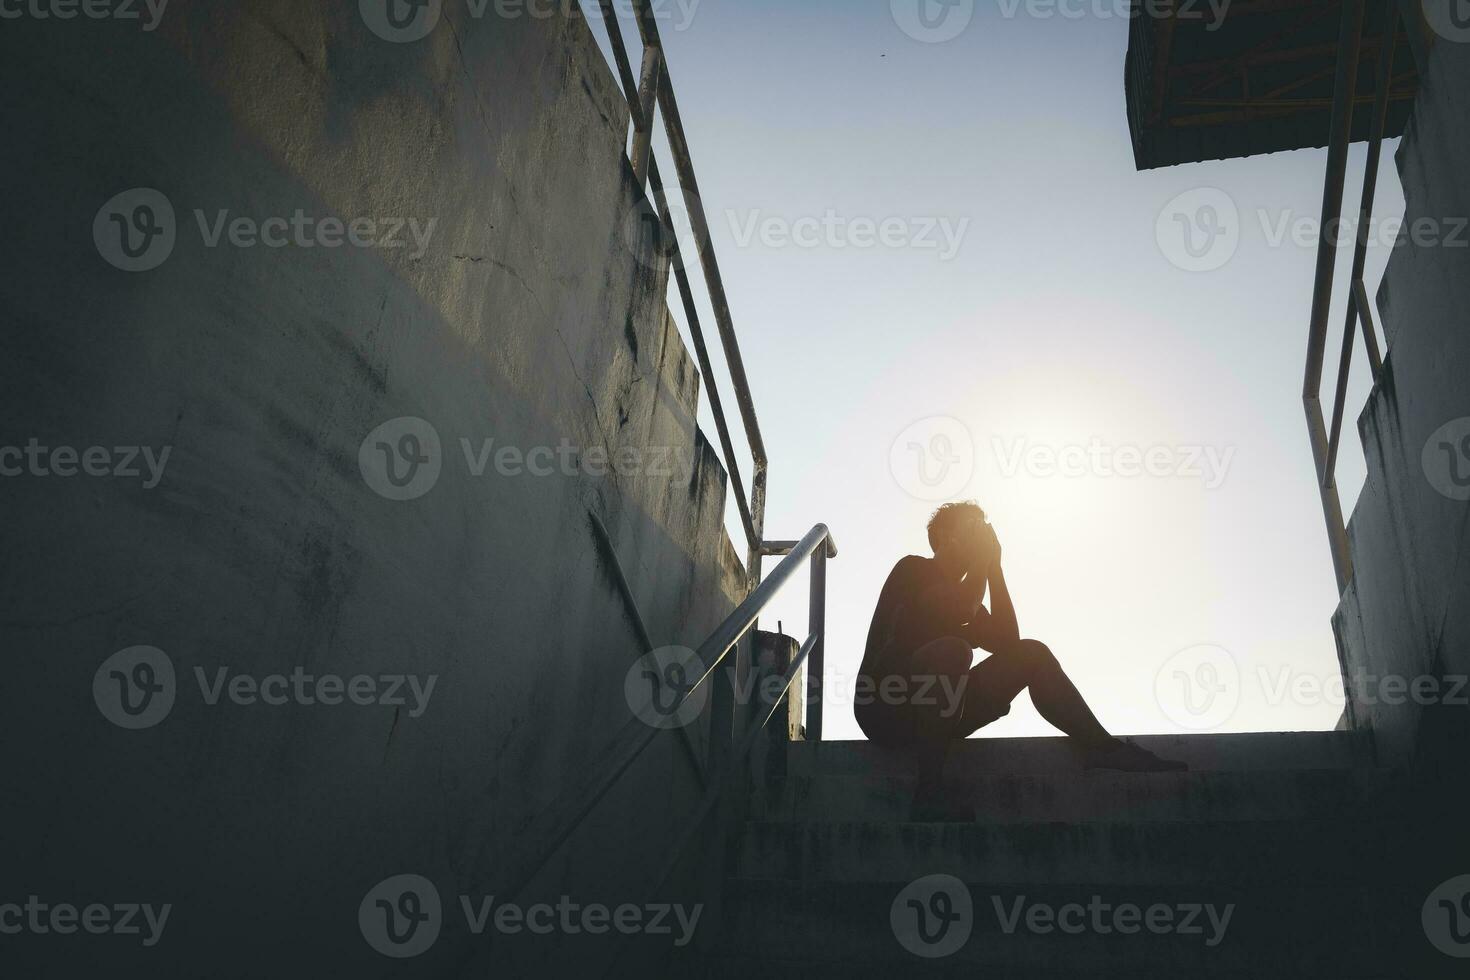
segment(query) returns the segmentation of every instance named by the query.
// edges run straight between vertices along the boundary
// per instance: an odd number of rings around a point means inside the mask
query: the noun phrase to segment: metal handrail
[[[505,893],[510,901],[529,885],[590,813],[662,731],[635,715],[622,726],[601,755],[587,769],[587,779],[574,780],[552,805],[539,813],[535,819],[542,830],[530,839],[518,839],[517,852],[529,856],[511,869]],[[809,558],[812,562],[812,609],[825,608],[816,593],[825,591],[825,562],[828,555],[837,553],[827,526],[818,523],[796,544],[763,582],[695,650],[703,670],[681,694],[668,713],[675,714],[716,671],[732,649],[751,630],[762,612]],[[809,637],[804,645],[806,654],[794,664],[792,672],[804,659],[813,665],[807,676],[817,672],[826,632],[824,617],[808,623]],[[719,776],[724,777],[743,755],[738,755]],[[711,778],[710,788],[723,784],[723,779]]]
[[[746,541],[748,582],[752,588],[760,581],[768,466],[768,458],[710,230],[656,20],[649,0],[633,0],[633,8],[644,50],[636,77],[612,0],[598,0],[634,130],[629,160],[640,189],[649,182],[660,222],[669,230],[675,275],[705,385]],[[682,252],[672,231],[671,214],[651,146],[656,113],[661,113],[677,176],[696,241],[699,258],[741,420],[752,457],[751,486],[748,496],[741,478]]]
[[[1383,366],[1370,301],[1363,281],[1369,233],[1393,79],[1393,65],[1398,41],[1399,13],[1396,0],[1386,0],[1382,42],[1378,44],[1376,91],[1356,243],[1330,430],[1324,419],[1320,398],[1346,176],[1365,20],[1365,0],[1344,0],[1342,12],[1324,194],[1303,393],[1304,406],[1339,591],[1345,591],[1353,577],[1353,565],[1336,477],[1350,370],[1359,323],[1375,384]]]

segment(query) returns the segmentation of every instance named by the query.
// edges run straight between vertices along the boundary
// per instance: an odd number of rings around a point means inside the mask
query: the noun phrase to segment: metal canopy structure
[[[1224,6],[1220,17],[1202,0],[1156,0],[1140,4],[1140,14],[1132,20],[1126,71],[1127,109],[1136,165],[1139,170],[1326,145],[1331,125],[1343,0],[1237,0]],[[1402,19],[1392,37],[1394,52],[1385,136],[1401,136],[1420,82],[1409,35]],[[1363,69],[1356,78],[1355,107],[1370,108],[1381,83],[1375,73],[1392,3],[1371,3],[1362,43]],[[1350,141],[1369,140],[1372,128],[1372,112],[1354,113]]]

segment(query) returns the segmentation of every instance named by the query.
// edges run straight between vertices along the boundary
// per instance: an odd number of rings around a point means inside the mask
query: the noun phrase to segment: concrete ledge
[[[1055,821],[1089,823],[1124,820],[1139,823],[1190,820],[1242,821],[1333,816],[1353,812],[1389,791],[1393,783],[1391,770],[1334,769],[1320,770],[1162,774],[985,774],[949,780],[952,799],[984,824],[1020,824]],[[760,813],[765,818],[833,823],[848,820],[907,822],[915,783],[912,777],[843,774],[828,776],[792,776],[778,793],[768,796]]]
[[[1259,733],[1212,735],[1154,735],[1130,737],[1137,744],[1164,757],[1184,760],[1195,771],[1322,770],[1373,766],[1370,736],[1362,732],[1310,732],[1306,733]],[[1081,765],[1065,737],[970,739],[952,749],[947,772],[959,776],[987,773],[1081,773]],[[790,771],[794,774],[838,774],[910,776],[915,768],[909,755],[862,740],[794,743],[791,747]]]
[[[1221,976],[1235,979],[1269,977],[1384,977],[1365,968],[1374,951],[1392,945],[1403,951],[1416,937],[1421,896],[1397,891],[1385,897],[1381,884],[1336,888],[1293,884],[1243,888],[1204,883],[1167,888],[1082,884],[1049,887],[969,881],[975,920],[969,941],[950,957],[934,965],[966,967],[967,977],[1124,976],[1131,978]],[[902,884],[806,884],[735,881],[727,892],[731,937],[760,937],[760,977],[796,975],[765,967],[821,961],[827,968],[810,976],[866,976],[902,977],[917,971],[918,960],[897,944],[890,926],[890,910]],[[1234,906],[1223,939],[1211,948],[1204,943],[1211,930],[1207,916],[1199,915],[1205,935],[1099,934],[1030,933],[1023,924],[1009,935],[1001,927],[994,904],[998,899],[1009,915],[1021,896],[1030,905],[1088,904],[1095,895],[1110,906],[1195,905]],[[747,939],[736,938],[724,950],[731,959],[750,955]],[[1385,920],[1384,906],[1402,908]]]
[[[1364,854],[1364,841],[1391,837],[1387,822],[1368,819],[1358,822],[1334,819],[1251,822],[1206,821],[1136,824],[1124,821],[1088,824],[1044,823],[1027,825],[753,822],[747,825],[735,866],[736,878],[768,881],[905,883],[923,875],[941,872],[974,882],[1027,882],[1033,886],[1104,882],[1112,886],[1279,885],[1286,861],[1292,880],[1327,886],[1372,882],[1388,858]]]

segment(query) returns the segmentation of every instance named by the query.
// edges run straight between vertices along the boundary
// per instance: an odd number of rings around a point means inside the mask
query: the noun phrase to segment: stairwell
[[[1424,941],[1420,918],[1426,893],[1410,869],[1416,865],[1400,773],[1374,764],[1371,740],[1360,732],[1139,737],[1139,745],[1191,763],[1187,773],[1139,774],[1082,771],[1062,738],[967,740],[951,756],[946,780],[974,818],[953,824],[908,821],[913,769],[907,759],[863,742],[792,743],[785,779],[766,783],[731,846],[724,889],[723,930],[703,964],[706,977],[885,977],[897,975],[1052,977],[1390,977],[1439,975],[1407,967]]]

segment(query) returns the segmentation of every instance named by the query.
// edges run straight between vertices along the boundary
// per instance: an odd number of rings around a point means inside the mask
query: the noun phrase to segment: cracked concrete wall
[[[1397,161],[1406,199],[1405,228],[1379,290],[1378,306],[1389,347],[1384,372],[1358,422],[1370,473],[1349,526],[1356,575],[1333,622],[1350,691],[1350,715],[1356,726],[1372,728],[1384,759],[1403,762],[1421,755],[1442,758],[1457,726],[1425,728],[1427,715],[1463,715],[1470,688],[1456,687],[1470,671],[1470,485],[1453,467],[1470,468],[1470,444],[1447,438],[1448,425],[1470,436],[1470,333],[1470,249],[1464,232],[1470,215],[1470,131],[1464,123],[1470,110],[1470,45],[1443,41],[1435,47]],[[1385,678],[1437,678],[1437,693],[1426,685],[1418,695],[1385,685]],[[1414,233],[1421,220],[1436,233]]]
[[[416,43],[390,43],[369,30],[357,3],[173,0],[154,31],[119,20],[9,19],[0,33],[0,103],[4,116],[1,265],[0,447],[168,448],[160,481],[87,474],[55,454],[0,481],[7,518],[0,638],[8,671],[7,742],[13,749],[0,816],[11,844],[0,901],[172,903],[166,934],[153,948],[113,937],[20,936],[6,955],[28,975],[50,975],[105,955],[115,975],[392,974],[399,964],[370,950],[356,922],[359,903],[379,880],[410,872],[432,880],[445,903],[442,937],[411,965],[416,975],[444,975],[484,961],[487,940],[469,935],[456,896],[497,894],[542,814],[629,716],[623,677],[643,651],[592,528],[603,523],[655,644],[697,644],[734,605],[744,577],[723,527],[725,472],[693,421],[700,379],[665,307],[668,261],[639,228],[640,197],[623,155],[627,108],[582,19],[474,16],[475,5],[445,3],[438,26]],[[708,733],[694,725],[688,744],[664,735],[531,889],[531,894],[635,904],[700,790],[687,751],[702,751]],[[435,678],[426,706],[391,704],[385,681],[367,704],[239,704],[212,686],[237,674]],[[139,645],[163,650],[177,675],[173,706],[154,727],[128,731],[110,721],[92,687],[109,655]],[[438,479],[417,499],[389,500],[370,481],[376,428],[406,416],[426,421],[440,441]],[[521,968],[609,961],[603,945],[567,937],[502,951]],[[150,263],[167,240],[162,210],[103,204],[135,187],[155,190],[174,212],[172,251],[146,271],[123,271],[122,231]],[[398,477],[415,471],[398,422],[385,440]],[[369,221],[354,245],[322,220]],[[500,467],[496,450],[554,451]]]

